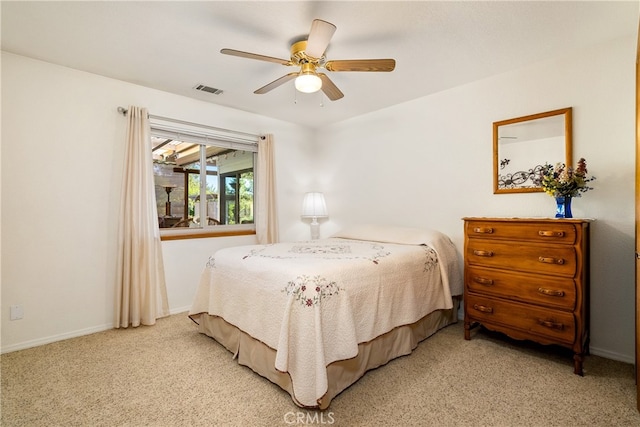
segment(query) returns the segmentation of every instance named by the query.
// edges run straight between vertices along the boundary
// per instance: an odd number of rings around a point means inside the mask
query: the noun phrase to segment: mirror
[[[542,166],[546,163],[553,164],[563,162],[567,165],[572,165],[572,107],[506,120],[493,123],[494,189],[494,194],[509,193],[542,192],[541,186],[536,182],[536,178]]]

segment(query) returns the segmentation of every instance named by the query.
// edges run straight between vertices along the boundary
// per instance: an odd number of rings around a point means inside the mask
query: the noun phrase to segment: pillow
[[[356,240],[362,240],[401,244],[418,245],[427,244],[435,239],[442,236],[442,233],[434,230],[394,226],[368,225],[358,225],[356,226],[348,227],[336,233],[330,237],[341,238],[346,238]]]
[[[390,226],[366,225],[361,225],[346,228],[331,237],[401,244],[414,245],[427,245],[431,247],[437,252],[441,271],[443,275],[443,283],[449,288],[452,295],[461,295],[463,291],[463,275],[455,246],[448,236],[441,232],[431,229],[426,229]]]

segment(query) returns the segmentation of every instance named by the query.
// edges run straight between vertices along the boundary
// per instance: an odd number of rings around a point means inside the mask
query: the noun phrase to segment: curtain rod
[[[206,125],[175,119],[150,114],[147,116],[151,119],[156,119],[174,123],[198,127],[228,133],[247,136],[254,138],[258,138],[264,140],[266,136],[259,135],[238,131],[231,130],[212,126]],[[125,116],[127,115],[128,111],[125,107],[118,106],[117,111]]]

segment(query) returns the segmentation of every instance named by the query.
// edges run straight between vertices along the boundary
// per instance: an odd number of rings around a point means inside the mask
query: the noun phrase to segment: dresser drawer
[[[532,242],[556,243],[572,245],[576,242],[577,236],[576,225],[564,222],[565,223],[551,221],[526,223],[518,222],[499,222],[470,220],[466,222],[466,236],[470,239],[477,238],[497,240],[524,240]]]
[[[481,293],[486,295],[504,298],[572,311],[576,308],[576,285],[573,279],[562,277],[555,277],[520,274],[513,272],[469,266],[465,272],[465,286],[471,292]]]
[[[479,239],[468,239],[465,249],[465,260],[468,265],[495,267],[510,270],[548,275],[557,275],[569,277],[574,277],[577,270],[577,256],[574,246],[556,245],[548,245],[527,243],[494,241]]]
[[[504,326],[508,329],[515,329],[525,333],[543,337],[556,342],[570,345],[574,342],[576,335],[575,321],[572,313],[553,310],[546,308],[532,306],[504,300],[500,300],[468,294],[466,295],[465,310],[471,320],[477,320],[484,324],[492,324]]]

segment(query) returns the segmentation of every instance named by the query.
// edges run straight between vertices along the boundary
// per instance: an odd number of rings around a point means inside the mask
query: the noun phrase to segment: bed
[[[333,398],[360,378],[369,370],[385,364],[395,358],[411,353],[418,343],[446,326],[456,322],[459,298],[462,293],[462,272],[454,245],[446,235],[438,231],[398,227],[358,226],[344,230],[327,239],[225,248],[214,253],[204,268],[189,316],[197,325],[198,331],[211,337],[226,347],[238,361],[284,389],[299,407],[326,409]]]

